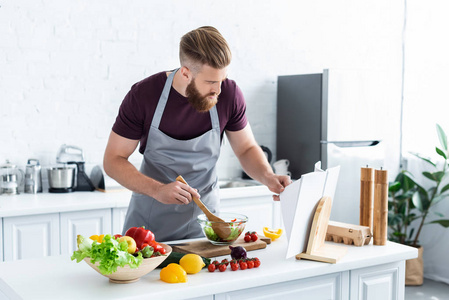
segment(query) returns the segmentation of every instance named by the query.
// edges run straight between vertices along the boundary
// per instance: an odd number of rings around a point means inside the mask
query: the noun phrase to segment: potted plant
[[[424,188],[422,184],[419,184],[413,175],[406,170],[402,170],[397,176],[394,182],[391,182],[389,186],[388,222],[389,230],[389,240],[418,248],[418,258],[406,261],[406,285],[421,285],[423,281],[423,259],[422,261],[423,247],[419,243],[419,238],[424,225],[433,224],[439,224],[445,228],[449,227],[449,219],[444,219],[443,214],[435,210],[435,205],[441,201],[449,198],[449,184],[443,185],[443,180],[449,172],[449,167],[448,163],[449,155],[447,140],[447,136],[441,127],[437,124],[437,132],[441,147],[436,147],[436,152],[444,161],[435,163],[435,162],[418,154],[414,153],[413,154],[427,163],[433,172],[425,171],[421,173],[429,182],[430,188]],[[428,221],[428,217],[431,212],[436,215],[439,219]]]

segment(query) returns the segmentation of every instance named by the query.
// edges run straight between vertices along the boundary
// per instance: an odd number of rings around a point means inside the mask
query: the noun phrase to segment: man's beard
[[[186,95],[188,99],[188,102],[199,112],[206,112],[210,110],[213,106],[215,106],[218,100],[218,96],[213,98],[214,99],[210,99],[208,98],[212,96],[216,96],[216,94],[215,93],[211,93],[207,95],[201,95],[197,88],[196,89],[195,80],[193,79],[188,85],[186,89]]]

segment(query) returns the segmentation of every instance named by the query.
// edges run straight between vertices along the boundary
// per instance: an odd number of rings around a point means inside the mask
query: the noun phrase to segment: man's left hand
[[[286,175],[278,175],[274,174],[270,179],[269,183],[267,185],[270,191],[271,191],[276,194],[272,196],[274,201],[279,201],[280,199],[279,194],[284,191],[285,187],[292,183],[290,176]]]

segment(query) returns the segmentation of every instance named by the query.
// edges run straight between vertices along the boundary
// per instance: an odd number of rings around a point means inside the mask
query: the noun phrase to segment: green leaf
[[[412,239],[414,231],[414,229],[413,227],[410,231],[409,238],[410,239]]]
[[[446,174],[446,173],[442,171],[440,171],[432,173],[434,174],[438,182],[441,182],[444,177]]]
[[[446,154],[440,149],[437,147],[436,146],[436,150],[437,154],[438,154],[444,158],[446,161],[447,157]]]
[[[401,183],[396,181],[394,182],[390,182],[389,187],[389,192],[393,192],[394,193],[400,190],[401,188]]]
[[[422,211],[423,212],[427,211],[430,208],[431,204],[430,200],[426,198],[421,197]]]
[[[439,171],[437,172],[432,172],[434,173],[426,172],[421,173],[427,178],[433,181],[440,182],[444,176],[445,174],[445,172]]]
[[[427,200],[428,198],[428,194],[426,190],[427,189],[425,189],[421,186],[417,184],[416,187],[417,185],[417,190],[418,190],[422,197],[426,197]]]
[[[442,188],[440,192],[442,194],[448,190],[449,190],[449,184],[448,184]]]
[[[423,172],[422,174],[427,178],[431,180],[435,181],[435,179],[432,174],[433,173],[427,172]]]
[[[419,211],[423,212],[423,205],[421,199],[420,193],[416,192],[416,194],[415,192],[412,198],[412,201],[414,205]]]
[[[393,233],[394,236],[401,237],[406,235],[400,232],[397,232],[397,231]]]
[[[429,224],[433,224],[431,223],[438,224],[439,224],[444,227],[447,228],[449,227],[449,220],[447,219],[443,219],[441,220],[435,220],[428,223]]]
[[[427,162],[435,167],[436,167],[436,164],[432,162],[429,158],[422,157],[420,154],[416,153],[410,152],[413,156],[414,155],[419,158]]]
[[[404,191],[405,192],[410,190],[414,188],[416,185],[415,181],[408,175],[406,174],[409,172],[405,171],[399,174],[397,178],[397,181],[401,183],[402,188]],[[410,175],[412,174],[410,173],[409,173]]]
[[[447,142],[447,137],[444,131],[439,124],[436,124],[437,132],[440,143],[444,150],[448,151]]]

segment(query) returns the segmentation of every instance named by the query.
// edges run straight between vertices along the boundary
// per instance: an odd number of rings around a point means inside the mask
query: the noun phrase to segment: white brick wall
[[[64,143],[83,147],[88,164],[99,164],[120,103],[132,84],[156,72],[178,67],[178,41],[185,32],[205,24],[216,26],[230,43],[234,57],[229,76],[239,84],[247,100],[249,119],[258,142],[275,151],[276,97],[277,75],[320,71],[325,68],[371,68],[387,70],[395,83],[400,81],[400,48],[402,24],[402,2],[385,0],[369,1],[254,1],[155,1],[81,0],[77,1],[59,0],[4,0],[0,4],[0,164],[6,159],[23,166],[29,157],[36,157],[45,165],[54,164],[57,149]],[[240,168],[228,146],[224,147],[219,165],[220,175],[224,177],[239,176]],[[398,101],[399,85],[395,85],[391,101]],[[132,159],[141,160],[138,154]]]

